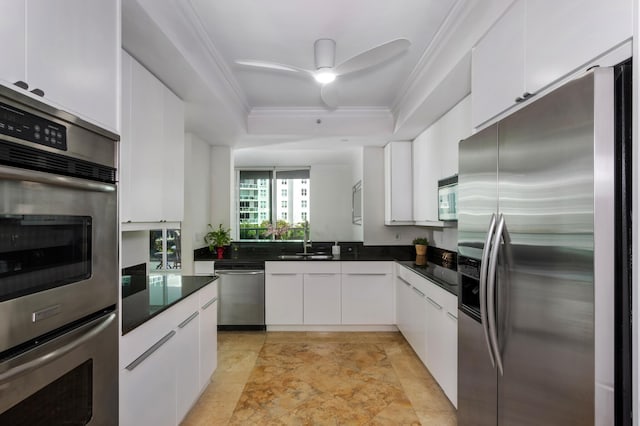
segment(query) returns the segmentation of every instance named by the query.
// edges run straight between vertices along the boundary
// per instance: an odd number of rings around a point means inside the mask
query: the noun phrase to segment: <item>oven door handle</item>
[[[19,181],[28,181],[51,185],[96,192],[115,192],[117,185],[106,183],[98,182],[77,178],[49,173],[6,166],[0,166],[0,178]]]
[[[28,373],[33,370],[48,364],[65,355],[94,338],[106,329],[116,318],[116,313],[112,311],[109,315],[98,318],[58,338],[44,344],[42,348],[55,343],[57,339],[62,339],[67,340],[73,335],[72,341],[33,358],[33,352],[38,350],[38,348],[33,349],[6,361],[0,364],[0,385],[9,382],[18,376]]]

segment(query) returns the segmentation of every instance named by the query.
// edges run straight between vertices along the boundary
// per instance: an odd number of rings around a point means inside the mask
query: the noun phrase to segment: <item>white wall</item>
[[[345,240],[351,233],[351,186],[352,167],[347,165],[313,165],[310,170],[311,197],[310,202],[310,236],[312,240],[324,241]]]
[[[234,155],[232,149],[227,146],[212,146],[210,152],[210,181],[211,187],[210,214],[208,222],[215,228],[221,223],[225,228],[232,228],[232,236],[233,235],[235,223],[235,185],[234,162]]]
[[[122,268],[124,268],[143,263],[149,264],[149,231],[128,231],[126,232],[122,232],[122,241],[121,250]]]
[[[208,144],[192,134],[185,134],[185,142],[184,213],[184,220],[181,227],[182,243],[182,273],[186,275],[193,275],[193,250],[205,246],[203,239],[209,222],[211,201],[211,183],[210,174],[211,148]]]
[[[234,150],[235,167],[310,167],[310,182],[311,186],[310,209],[310,235],[312,240],[321,241],[362,241],[362,239],[354,238],[355,234],[352,226],[351,213],[352,206],[351,197],[354,176],[361,175],[355,171],[357,162],[361,161],[360,148],[315,150],[275,148],[264,149],[256,148]]]

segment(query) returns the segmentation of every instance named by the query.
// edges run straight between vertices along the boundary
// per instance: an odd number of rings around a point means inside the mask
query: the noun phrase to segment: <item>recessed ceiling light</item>
[[[336,74],[329,68],[321,68],[316,72],[314,73],[314,77],[316,81],[322,84],[326,84],[330,83],[334,81],[336,77]]]

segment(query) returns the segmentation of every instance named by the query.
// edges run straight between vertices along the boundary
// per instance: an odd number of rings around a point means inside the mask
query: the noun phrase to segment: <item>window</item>
[[[168,270],[181,269],[181,230],[172,228],[163,228],[149,231],[149,244],[150,266],[150,270]]]
[[[309,169],[287,170],[271,169],[267,170],[237,170],[237,221],[238,239],[242,240],[273,239],[303,239],[302,222],[309,220],[309,213],[307,209],[309,194],[308,190],[309,178]],[[305,196],[305,200],[300,199]]]

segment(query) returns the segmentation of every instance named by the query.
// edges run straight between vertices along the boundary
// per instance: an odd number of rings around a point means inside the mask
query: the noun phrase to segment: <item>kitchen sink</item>
[[[313,260],[327,260],[332,259],[333,256],[329,254],[320,254],[308,253],[306,254],[290,254],[292,255],[287,254],[279,255],[278,258],[282,260],[306,260],[304,259]]]

